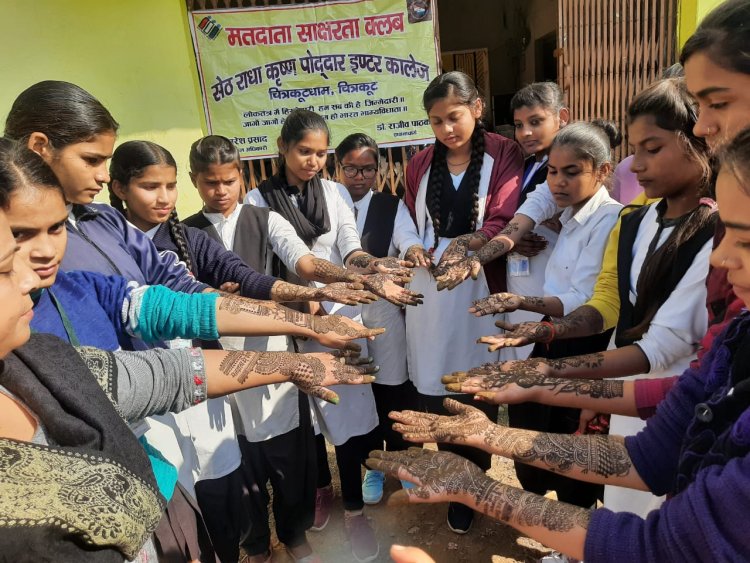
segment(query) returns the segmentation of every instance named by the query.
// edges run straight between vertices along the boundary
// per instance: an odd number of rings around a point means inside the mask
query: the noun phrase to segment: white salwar
[[[317,426],[331,444],[340,446],[352,437],[366,434],[377,426],[378,418],[373,394],[370,385],[338,385],[329,387],[339,395],[340,401],[337,406],[315,398],[310,398],[314,420]],[[361,245],[352,211],[353,203],[349,194],[345,187],[337,183],[321,179],[331,230],[316,239],[310,251],[317,257],[342,266],[345,258],[354,251],[361,249]],[[328,314],[341,314],[361,323],[361,307],[324,302],[320,304]],[[262,207],[269,206],[258,190],[253,190],[245,197],[245,202]],[[330,352],[330,350],[313,341],[300,342],[303,352]],[[363,355],[368,353],[365,341],[360,341]],[[317,286],[325,285],[315,282]]]
[[[706,291],[705,281],[708,274],[709,258],[713,241],[709,240],[696,255],[690,267],[669,297],[654,316],[648,330],[636,344],[648,358],[651,368],[649,373],[628,377],[622,380],[634,380],[644,378],[662,378],[680,374],[687,368],[694,357],[700,340],[707,330]],[[605,487],[604,504],[610,510],[631,512],[644,517],[663,502],[664,497],[657,497],[649,493],[609,485]],[[637,296],[635,288],[650,243],[656,234],[658,226],[656,222],[656,204],[653,204],[642,220],[633,248],[633,259],[630,274],[630,301],[634,304]],[[639,418],[613,415],[610,424],[610,434],[624,436],[636,435],[647,423]],[[659,247],[666,239],[673,228],[664,228],[660,236]]]
[[[484,363],[498,361],[499,354],[488,352],[486,347],[475,342],[479,337],[497,333],[492,316],[476,318],[467,311],[475,300],[487,297],[490,293],[483,270],[476,281],[468,279],[451,290],[437,291],[436,282],[425,268],[417,268],[408,288],[425,296],[423,305],[408,308],[406,312],[407,356],[409,377],[422,395],[442,396],[447,394],[440,377],[453,371],[466,370]],[[430,249],[434,242],[434,228],[426,206],[426,195],[430,168],[420,180],[415,204],[416,226],[405,206],[400,207],[394,232],[394,244],[402,256],[414,243]],[[476,227],[481,229],[494,159],[485,153],[481,170],[478,197],[479,214]],[[434,254],[436,264],[453,238],[441,238]]]

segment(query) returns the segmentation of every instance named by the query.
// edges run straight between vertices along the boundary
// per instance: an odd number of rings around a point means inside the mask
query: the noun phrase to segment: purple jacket
[[[626,438],[625,444],[637,472],[655,494],[675,494],[659,508],[650,513],[645,520],[630,513],[615,513],[606,509],[598,509],[592,514],[585,545],[585,560],[589,563],[599,562],[650,561],[661,563],[695,561],[747,561],[750,556],[750,535],[747,524],[750,513],[750,409],[741,402],[723,430],[714,432],[706,429],[706,407],[713,413],[721,413],[728,396],[739,397],[739,378],[746,378],[747,341],[743,342],[750,329],[750,313],[745,311],[735,319],[715,341],[699,367],[686,370],[639,434]],[[699,453],[703,447],[712,449],[709,453]],[[744,359],[741,368],[737,362],[740,356]],[[737,371],[733,382],[733,364]],[[710,420],[717,420],[718,414],[713,414]]]
[[[206,284],[198,282],[173,253],[160,253],[149,238],[138,229],[130,225],[118,211],[107,205],[101,204],[91,204],[86,206],[74,205],[73,210],[76,220],[75,227],[69,220],[66,224],[68,235],[68,244],[61,268],[66,271],[92,271],[107,275],[118,275],[142,285],[163,285],[175,291],[190,293],[200,292],[207,288]]]

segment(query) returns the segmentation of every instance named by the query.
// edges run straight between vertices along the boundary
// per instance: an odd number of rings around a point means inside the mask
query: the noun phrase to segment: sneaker
[[[366,470],[362,485],[363,502],[370,505],[377,504],[382,499],[385,476],[383,472],[372,470]]]
[[[454,502],[449,503],[447,521],[449,529],[457,534],[466,534],[471,527],[474,516],[474,511],[470,508],[462,504]]]
[[[334,493],[332,485],[316,489],[314,524],[310,529],[310,530],[315,532],[323,530],[329,521],[331,513],[331,507],[333,503]]]
[[[351,545],[351,550],[354,557],[358,562],[362,563],[371,561],[377,558],[379,554],[379,546],[373,530],[364,514],[361,513],[353,515],[345,512],[345,526],[348,538]]]

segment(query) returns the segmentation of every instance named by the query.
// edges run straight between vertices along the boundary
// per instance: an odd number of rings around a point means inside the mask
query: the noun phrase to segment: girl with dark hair
[[[44,194],[58,201],[64,219],[65,209],[53,175],[36,154],[3,147],[0,159],[0,274],[0,293],[4,305],[0,317],[0,398],[2,423],[0,429],[4,463],[0,469],[3,493],[0,499],[0,516],[4,523],[0,546],[3,556],[14,561],[106,562],[157,561],[151,536],[161,521],[169,491],[161,487],[169,474],[160,473],[161,483],[155,477],[145,452],[124,422],[136,424],[146,416],[185,409],[206,399],[254,386],[295,380],[307,391],[330,396],[322,385],[364,382],[370,369],[345,367],[332,354],[309,355],[238,353],[192,349],[125,353],[83,348],[76,351],[51,335],[29,333],[33,319],[31,291],[41,284],[40,278],[19,255],[19,236],[14,240],[4,209],[31,186],[12,196],[20,181],[45,182]],[[216,294],[187,296],[208,306],[206,313],[221,300]],[[66,236],[61,224],[55,229],[44,229],[38,236]],[[85,323],[75,327],[96,339],[103,337]],[[213,330],[228,317],[216,309]],[[211,315],[204,315],[206,332],[210,332]],[[30,229],[20,230],[21,246]]]
[[[515,137],[526,155],[519,207],[541,185],[546,182],[548,155],[555,136],[570,120],[569,111],[564,102],[563,93],[555,82],[535,82],[520,89],[511,99],[510,107],[514,117]],[[507,281],[508,291],[519,295],[540,295],[544,292],[545,271],[560,231],[559,221],[554,217],[547,221],[538,223],[534,230],[525,234],[507,257],[508,264]],[[509,322],[539,321],[543,316],[537,313],[518,309],[505,315]],[[531,346],[516,348],[508,348],[500,351],[501,360],[526,359],[531,352]]]
[[[750,389],[748,361],[750,350],[750,314],[744,309],[719,335],[699,366],[686,369],[643,431],[634,436],[563,436],[497,426],[475,409],[455,403],[447,406],[454,416],[437,418],[414,412],[394,413],[395,427],[411,442],[447,440],[476,447],[556,473],[562,473],[582,481],[627,487],[632,492],[648,490],[671,498],[645,518],[606,507],[588,511],[494,482],[465,461],[440,453],[414,449],[406,453],[374,452],[368,463],[398,477],[415,480],[421,488],[404,493],[413,502],[443,502],[457,499],[517,528],[521,532],[572,557],[598,562],[643,561],[739,561],[747,558],[748,544],[746,515],[750,509],[748,491]],[[715,187],[722,221],[726,226],[726,236],[711,255],[712,266],[725,269],[745,309],[750,302],[750,223],[747,211],[750,207],[750,129],[740,132],[724,150]],[[556,393],[626,397],[633,386],[619,381],[573,381],[538,378],[539,389],[556,388]]]
[[[107,161],[112,155],[118,125],[104,106],[88,92],[71,83],[59,81],[43,81],[28,88],[16,98],[6,119],[5,136],[23,143],[42,156],[60,180],[69,209],[69,218],[65,225],[69,236],[68,251],[63,265],[63,269],[96,271],[110,275],[121,275],[140,284],[165,285],[176,291],[196,292],[208,290],[208,286],[195,280],[181,262],[175,262],[173,256],[161,255],[147,237],[127,223],[123,216],[109,206],[91,203],[109,180]]]
[[[175,207],[177,197],[176,164],[171,154],[161,146],[145,141],[129,141],[119,146],[114,152],[110,168],[110,195],[113,205],[153,240],[160,251],[172,251],[185,261],[198,280],[220,287],[231,280],[239,280],[239,294],[252,298],[257,291],[248,279],[264,277],[243,262],[242,258],[201,230],[180,224],[177,219]],[[240,458],[229,399],[223,398],[216,401],[209,401],[197,412],[191,412],[189,417],[174,417],[179,433],[193,438],[185,443],[192,455],[184,455],[185,459],[198,459],[193,469],[195,476],[195,494],[221,561],[233,561],[237,559],[243,523],[235,516],[243,511]],[[318,288],[303,287],[272,278],[271,298],[282,301],[332,300],[354,303],[375,298],[371,293],[358,291],[353,283],[344,283]],[[286,347],[269,347],[259,343],[271,339],[287,341],[285,335],[253,338],[254,347],[231,346],[236,338],[230,337],[223,342],[231,349],[286,351]],[[298,240],[296,249],[283,255],[292,266],[309,253],[309,249]],[[291,247],[295,233],[290,226],[282,239]],[[193,146],[191,163],[200,158],[200,152]],[[263,389],[252,395],[267,395],[269,390]],[[216,418],[227,421],[222,425],[215,424]],[[239,193],[233,193],[233,200],[236,206]],[[291,389],[296,403],[297,399],[296,389]]]
[[[472,251],[476,251],[505,227],[517,207],[523,168],[523,158],[517,143],[485,131],[480,119],[485,108],[472,79],[460,72],[449,72],[435,78],[425,91],[422,99],[436,139],[435,145],[417,154],[407,167],[405,206],[398,215],[393,242],[405,258],[419,266],[409,287],[425,295],[426,306],[406,311],[408,375],[419,392],[420,408],[433,412],[442,412],[442,398],[445,393],[438,374],[465,369],[469,363],[498,361],[498,354],[478,351],[474,341],[493,325],[490,318],[482,320],[479,325],[462,321],[470,304],[488,293],[505,290],[505,262],[496,262],[477,274],[477,282],[463,284],[447,293],[439,290],[460,284],[453,266]],[[465,533],[471,525],[473,512],[453,503],[448,512],[449,526],[458,533]],[[485,470],[489,468],[490,456],[466,452]],[[432,270],[433,259],[441,261],[436,270]],[[495,407],[489,416],[498,415]],[[433,274],[438,281],[437,286],[431,278]]]
[[[601,353],[546,361],[536,359],[505,364],[506,369],[530,369],[558,377],[588,377],[595,373],[608,373],[610,377],[633,376],[666,377],[687,367],[707,326],[705,302],[708,260],[716,217],[714,202],[701,198],[707,191],[711,176],[708,148],[703,140],[694,136],[693,129],[697,118],[695,104],[679,78],[658,81],[635,97],[628,110],[630,140],[634,148],[633,169],[650,198],[663,198],[657,203],[644,206],[622,217],[618,233],[617,280],[620,310],[615,342],[618,348]],[[599,315],[597,310],[585,304],[561,319],[552,318],[547,322],[512,325],[499,321],[497,325],[508,330],[507,334],[481,338],[493,348],[529,342],[524,335],[536,333],[535,341],[549,343],[559,334],[566,338],[580,337],[597,333],[592,324],[570,324],[569,318],[576,316],[581,309],[591,309],[591,315]],[[643,513],[655,504],[652,497],[609,487],[605,490],[605,504],[613,508]],[[626,417],[612,416],[611,432],[632,435],[643,427],[642,421]],[[498,238],[502,247],[513,243],[502,239],[505,233]],[[494,308],[483,309],[482,314],[492,313]]]
[[[493,313],[504,313],[521,309],[539,313],[547,323],[551,317],[559,317],[584,304],[592,295],[610,232],[617,221],[622,206],[609,196],[605,183],[612,170],[612,150],[620,140],[619,132],[612,122],[573,123],[558,133],[553,142],[549,154],[547,183],[558,207],[564,209],[560,219],[562,226],[559,238],[546,266],[543,296],[525,296],[512,293],[499,293],[477,301],[469,311],[478,316]],[[591,507],[601,495],[602,487],[585,485],[561,476],[555,476],[517,462],[516,473],[524,489],[544,495],[548,490],[556,490],[559,500],[585,507]],[[508,409],[509,424],[515,427],[551,432],[572,433],[578,429],[580,410],[550,407],[536,404],[510,405]],[[582,338],[535,345],[530,357],[552,359],[607,350],[612,330]],[[510,241],[518,240],[535,225],[525,213],[524,203],[506,229]]]
[[[247,195],[244,202],[275,211],[292,224],[297,234],[308,246],[316,257],[331,261],[338,267],[344,266],[356,274],[363,274],[365,287],[399,305],[419,303],[421,296],[398,286],[393,279],[402,283],[410,278],[410,271],[403,266],[411,265],[394,257],[376,258],[363,251],[352,211],[352,201],[344,186],[321,178],[317,175],[325,167],[330,139],[327,124],[321,116],[311,111],[296,109],[286,116],[278,142],[280,157],[279,172]],[[336,448],[336,457],[341,479],[344,508],[352,512],[361,512],[363,504],[360,470],[370,448],[374,447],[372,430],[379,424],[371,388],[342,395],[342,404],[333,409],[319,401],[312,401],[314,413],[322,433]],[[333,492],[326,475],[320,471],[316,496],[316,512],[312,530],[321,530],[328,522]],[[353,318],[359,318],[359,307],[343,307],[323,302],[324,313],[335,312]],[[301,343],[304,350],[316,349],[311,343]]]
[[[261,334],[276,332],[282,326],[272,327],[263,324],[263,315],[259,310],[256,323],[227,324],[228,317],[220,311],[225,300],[216,300],[216,294],[170,294],[163,287],[142,286],[135,288],[123,278],[86,272],[59,272],[58,265],[65,251],[66,232],[63,226],[66,213],[62,192],[53,173],[38,155],[24,148],[4,153],[2,163],[6,171],[4,180],[9,187],[10,197],[6,207],[6,214],[20,248],[18,256],[27,260],[40,277],[39,287],[42,291],[35,299],[35,316],[31,325],[36,331],[54,334],[74,344],[94,345],[107,350],[119,349],[121,341],[128,347],[134,337],[149,342],[172,337],[215,339],[219,332]],[[220,445],[225,460],[230,446],[225,442],[227,435],[211,443],[212,435],[200,426],[202,413],[208,419],[208,412],[199,405],[197,412],[191,409],[189,427],[180,430],[201,440],[195,445],[200,451]],[[203,477],[220,476],[220,465],[203,454],[200,458]],[[231,416],[229,409],[220,414],[221,408],[208,408],[217,420]],[[206,516],[210,532],[214,531],[211,522],[222,515],[207,511]],[[158,440],[159,447],[171,461],[173,457],[163,448],[170,443]],[[223,545],[216,543],[216,550],[225,561]],[[285,323],[287,332],[296,330],[293,323]],[[345,342],[335,337],[329,344],[341,345]],[[170,485],[164,485],[166,498],[171,496]],[[146,435],[152,444],[155,437],[151,429]],[[250,307],[262,303],[249,301],[243,306]],[[159,544],[163,551],[167,551],[162,538]],[[188,481],[186,489],[193,490],[193,483]],[[234,437],[231,425],[228,426],[232,441]],[[195,453],[184,457],[192,461]],[[218,318],[211,323],[212,314]],[[265,305],[266,312],[273,311]],[[223,399],[216,399],[223,406]],[[153,418],[148,422],[153,427]]]

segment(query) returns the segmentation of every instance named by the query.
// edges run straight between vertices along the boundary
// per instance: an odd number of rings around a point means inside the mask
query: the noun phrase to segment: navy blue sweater
[[[239,293],[244,297],[256,299],[269,300],[271,296],[271,289],[277,278],[259,273],[247,264],[235,253],[226,249],[222,244],[208,236],[204,231],[181,224],[180,227],[183,231],[193,265],[193,273],[198,280],[215,288],[219,288],[224,282],[234,282],[239,283],[240,287]],[[168,224],[163,223],[156,232],[152,240],[159,251],[171,251],[179,256],[178,248],[171,236]]]

